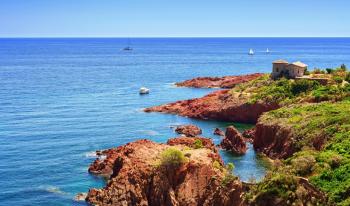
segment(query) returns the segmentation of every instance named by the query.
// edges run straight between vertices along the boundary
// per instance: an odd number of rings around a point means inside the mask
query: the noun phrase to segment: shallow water
[[[211,39],[166,39],[135,39],[131,41],[135,51],[127,52],[120,51],[128,41],[124,39],[0,39],[0,184],[2,188],[0,195],[0,205],[84,205],[84,203],[77,203],[71,200],[77,192],[85,192],[91,187],[101,187],[105,184],[101,179],[87,174],[87,167],[94,159],[92,151],[113,147],[142,138],[147,138],[160,142],[165,142],[167,138],[176,136],[170,126],[179,124],[194,123],[202,128],[205,136],[213,138],[216,143],[220,142],[220,137],[212,135],[213,129],[217,127],[223,128],[233,123],[194,120],[178,116],[154,113],[142,113],[142,108],[178,100],[202,96],[213,90],[207,89],[175,88],[172,83],[199,76],[214,76],[243,74],[255,72],[269,72],[273,60],[283,58],[291,61],[301,60],[313,67],[333,67],[343,63],[350,65],[350,39],[295,39],[283,38]],[[259,179],[264,175],[265,169],[262,159],[258,158],[251,147],[246,155],[237,157],[221,151],[226,162],[233,161],[236,167],[234,172],[245,181],[252,177]],[[144,86],[151,88],[151,94],[142,96],[138,95],[138,88]],[[248,49],[253,47],[257,53],[253,56],[247,56]],[[250,125],[235,124],[240,129],[248,128]],[[272,51],[269,55],[264,53],[267,47]]]

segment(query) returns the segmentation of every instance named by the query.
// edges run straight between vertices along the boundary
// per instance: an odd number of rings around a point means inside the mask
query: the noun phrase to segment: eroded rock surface
[[[296,150],[295,145],[293,142],[293,135],[291,129],[285,126],[260,122],[258,122],[256,126],[255,136],[253,141],[254,149],[259,152],[261,152],[274,159],[279,158],[279,159],[284,158],[290,157]]]
[[[232,153],[240,155],[245,154],[245,153],[247,150],[247,146],[244,138],[240,132],[233,126],[229,126],[226,130],[225,137],[220,144],[222,148],[232,152]]]
[[[102,152],[107,157],[102,160],[97,160],[90,166],[89,171],[95,174],[102,174],[110,177],[106,186],[102,189],[91,189],[86,199],[89,203],[96,205],[148,205],[153,206],[174,205],[229,205],[238,206],[242,204],[242,184],[237,179],[230,182],[230,189],[221,185],[224,175],[223,171],[212,165],[216,160],[222,167],[222,161],[216,150],[213,150],[213,143],[208,139],[202,139],[204,147],[197,149],[188,149],[189,137],[184,138],[169,139],[168,144],[160,144],[147,140],[140,140],[112,149]],[[159,162],[162,152],[170,147],[173,147],[186,153],[187,161],[176,168],[163,167]]]
[[[238,84],[253,80],[263,75],[262,73],[253,73],[255,74],[242,75],[238,76],[234,76],[214,77],[200,77],[189,80],[188,80],[181,82],[175,84],[178,86],[185,87],[206,88],[231,88]]]

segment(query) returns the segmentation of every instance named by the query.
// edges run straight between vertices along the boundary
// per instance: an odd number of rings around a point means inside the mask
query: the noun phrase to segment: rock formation
[[[216,127],[213,133],[215,135],[221,136],[225,136],[225,134],[221,129],[217,128]]]
[[[256,125],[256,129],[254,138],[253,143],[255,151],[261,152],[274,159],[279,158],[286,158],[291,156],[296,150],[294,147],[292,133],[290,128],[281,125],[258,122]]]
[[[189,80],[187,80],[183,82],[176,83],[177,86],[185,87],[206,88],[231,88],[238,84],[253,80],[263,75],[263,74],[259,73],[255,73],[253,74],[244,75],[238,76],[234,76],[214,77],[201,77]]]
[[[203,119],[237,122],[246,123],[256,123],[260,115],[264,112],[279,108],[278,104],[270,104],[258,102],[254,103],[249,103],[247,98],[236,97],[236,96],[230,94],[228,90],[219,90],[211,93],[201,98],[190,99],[153,107],[144,109],[145,112],[158,112],[176,114],[192,118]]]
[[[243,136],[240,133],[234,126],[228,126],[226,130],[225,137],[220,144],[222,148],[232,152],[239,155],[245,154],[245,153],[247,149],[246,143]]]
[[[218,153],[213,150],[213,143],[199,138],[203,143],[204,147],[199,149],[188,149],[189,137],[184,138],[178,138],[169,140],[168,144],[160,144],[147,140],[140,140],[112,149],[104,151],[105,159],[98,159],[90,166],[89,171],[95,174],[110,176],[107,185],[101,189],[90,189],[86,199],[90,204],[97,205],[148,205],[152,206],[179,205],[229,205],[238,206],[242,204],[242,184],[239,180],[234,179],[228,183],[229,187],[223,185],[222,181],[225,175],[224,170],[213,166],[216,161],[222,168],[222,161]],[[174,148],[185,153],[187,160],[177,167],[166,167],[161,164],[160,160],[162,153],[169,148]],[[195,140],[198,138],[191,138]]]
[[[175,130],[178,134],[183,134],[188,137],[194,137],[198,135],[202,134],[202,130],[198,127],[194,125],[180,125],[182,126],[178,126]]]

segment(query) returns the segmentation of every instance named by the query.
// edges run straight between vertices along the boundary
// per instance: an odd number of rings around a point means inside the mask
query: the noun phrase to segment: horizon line
[[[54,38],[150,38],[148,39],[157,38],[350,38],[350,36],[135,36],[131,37],[125,36],[21,36],[5,37],[7,36],[1,37],[0,35],[0,39],[30,39],[47,38],[45,39]]]

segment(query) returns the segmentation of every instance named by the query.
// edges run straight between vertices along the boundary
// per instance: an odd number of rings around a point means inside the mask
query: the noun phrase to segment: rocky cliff
[[[274,159],[279,158],[286,158],[292,155],[296,150],[293,143],[293,138],[292,131],[289,127],[278,124],[270,124],[267,122],[260,121],[256,124],[255,135],[253,141],[254,149],[259,152],[261,152]]]
[[[90,189],[86,199],[90,203],[94,205],[152,205],[156,206],[169,205],[227,205],[237,206],[242,205],[242,185],[239,180],[233,179],[224,185],[222,183],[226,173],[219,155],[213,147],[213,143],[208,140],[203,144],[203,148],[194,149],[187,146],[190,142],[189,137],[183,138],[170,139],[168,144],[160,144],[147,140],[139,140],[114,149],[107,150],[103,152],[104,158],[98,159],[90,166],[89,171],[95,174],[109,176],[107,185],[101,189]],[[183,152],[187,160],[177,166],[164,166],[161,161],[162,154],[170,148]],[[198,140],[203,141],[200,137]]]
[[[192,118],[203,119],[238,122],[245,123],[256,123],[260,115],[265,112],[275,109],[279,107],[277,104],[269,103],[257,102],[253,103],[249,103],[247,97],[241,97],[230,94],[228,90],[219,90],[211,93],[201,98],[190,99],[153,107],[147,108],[143,111],[148,112],[159,112],[175,114]]]

